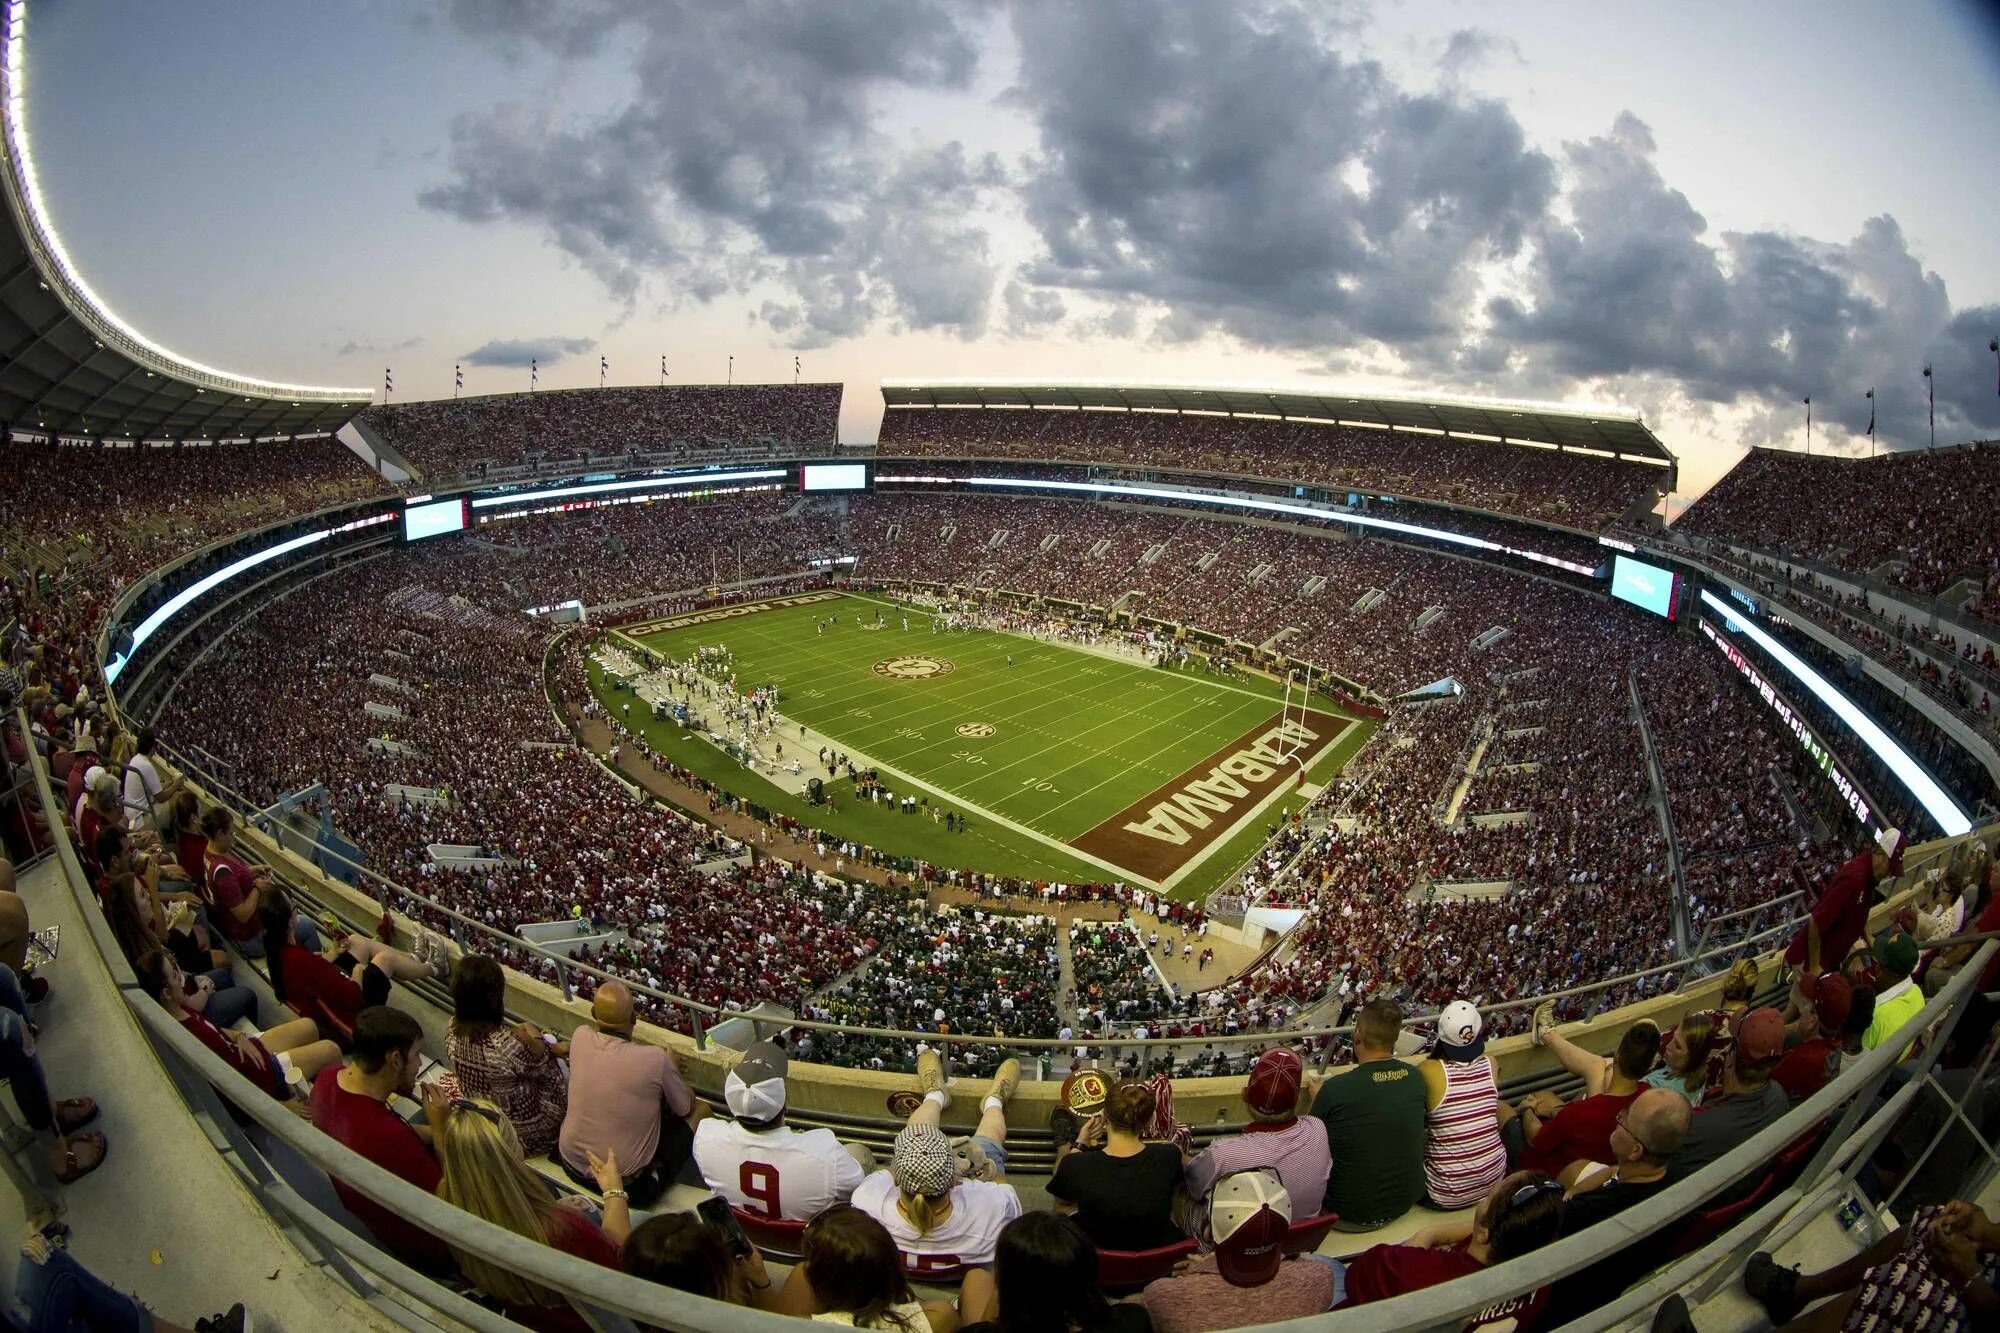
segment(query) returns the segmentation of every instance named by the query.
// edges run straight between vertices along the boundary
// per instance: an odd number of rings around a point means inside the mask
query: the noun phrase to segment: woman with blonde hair
[[[1709,1064],[1714,1045],[1716,1026],[1712,1013],[1697,1010],[1684,1016],[1679,1024],[1667,1035],[1660,1048],[1662,1064],[1648,1073],[1642,1081],[1646,1086],[1672,1089],[1683,1094],[1692,1106],[1701,1106],[1707,1088]]]
[[[1058,1145],[1057,1166],[1047,1188],[1059,1212],[1072,1215],[1090,1240],[1101,1249],[1132,1251],[1151,1249],[1174,1243],[1186,1233],[1174,1223],[1174,1209],[1186,1166],[1185,1154],[1173,1144],[1144,1142],[1143,1131],[1153,1121],[1157,1096],[1147,1083],[1127,1082],[1115,1086],[1107,1096],[1103,1111],[1085,1121],[1073,1143]]]
[[[492,1224],[614,1270],[620,1267],[620,1249],[633,1227],[615,1153],[602,1161],[591,1153],[587,1163],[604,1199],[601,1225],[587,1214],[588,1204],[578,1196],[555,1197],[545,1180],[526,1165],[515,1129],[501,1109],[489,1100],[454,1099],[441,1125],[434,1127],[434,1148],[442,1170],[438,1196]],[[588,1330],[588,1326],[560,1293],[454,1247],[461,1272],[485,1293],[506,1307],[507,1316],[531,1328],[559,1333]]]

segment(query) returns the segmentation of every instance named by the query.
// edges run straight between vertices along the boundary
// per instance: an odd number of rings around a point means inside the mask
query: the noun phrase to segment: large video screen
[[[1678,576],[1668,569],[1638,561],[1618,554],[1614,559],[1611,592],[1612,596],[1672,620],[1677,613]]]
[[[442,501],[407,505],[403,511],[405,541],[414,541],[462,530],[467,526],[465,499],[460,497]]]
[[[801,466],[801,487],[804,492],[829,491],[861,491],[867,488],[866,465],[858,464],[806,464]]]

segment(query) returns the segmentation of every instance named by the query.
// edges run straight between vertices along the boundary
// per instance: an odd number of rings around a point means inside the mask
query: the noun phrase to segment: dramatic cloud
[[[1393,342],[1411,358],[1437,359],[1457,337],[1473,294],[1475,265],[1514,254],[1555,196],[1554,167],[1526,144],[1519,125],[1498,103],[1403,91],[1374,62],[1345,60],[1311,8],[1109,1],[1095,4],[1022,3],[1014,13],[1023,62],[1017,99],[1033,116],[1041,141],[1026,190],[1027,211],[1044,249],[1026,274],[1038,285],[1071,287],[1159,306],[1166,337],[1220,331],[1254,343],[1295,348],[1335,347],[1366,340]]]
[[[605,48],[629,49],[633,89],[628,102],[598,120],[572,121],[516,103],[460,118],[453,129],[449,179],[422,194],[423,205],[475,222],[518,221],[538,226],[623,300],[652,278],[662,298],[703,300],[769,283],[781,294],[768,303],[772,324],[803,345],[849,336],[886,317],[913,327],[979,333],[996,278],[969,194],[996,180],[997,164],[971,163],[957,144],[915,148],[893,143],[876,125],[879,100],[890,91],[963,88],[979,54],[971,32],[981,7],[938,0],[865,0],[826,6],[777,0],[723,7],[684,1],[643,6],[456,5],[449,14],[466,32],[565,59]]]
[[[568,356],[581,355],[597,347],[595,340],[584,338],[549,337],[536,339],[508,340],[493,340],[465,354],[461,359],[467,365],[512,368],[528,368],[532,362],[549,367]]]
[[[1546,218],[1537,225],[1524,291],[1491,301],[1485,335],[1463,363],[1506,378],[1538,378],[1562,384],[1627,377],[1665,377],[1696,403],[1774,405],[1789,423],[1788,407],[1811,395],[1818,420],[1860,433],[1870,419],[1866,388],[1877,387],[1881,436],[1908,444],[1928,440],[1920,369],[1927,359],[1937,362],[1941,439],[2000,424],[1995,398],[1975,391],[1987,379],[1962,365],[1975,351],[1965,328],[1991,327],[1992,310],[1953,313],[1942,278],[1922,268],[1893,217],[1871,218],[1852,241],[1831,243],[1770,232],[1724,233],[1710,243],[1704,216],[1658,175],[1650,130],[1630,114],[1620,117],[1609,135],[1568,146],[1568,219]]]

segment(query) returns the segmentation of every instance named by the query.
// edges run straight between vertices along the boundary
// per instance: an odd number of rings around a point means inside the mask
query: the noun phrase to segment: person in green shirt
[[[1874,1017],[1862,1038],[1862,1050],[1874,1050],[1911,1021],[1925,1006],[1926,998],[1911,978],[1919,957],[1918,946],[1908,933],[1892,928],[1877,934],[1873,947],[1879,988],[1875,1001]],[[1901,1058],[1906,1058],[1914,1046],[1913,1042],[1906,1045]]]
[[[1426,1115],[1425,1083],[1414,1066],[1393,1057],[1403,1021],[1402,1008],[1392,1000],[1376,998],[1362,1008],[1355,1022],[1355,1067],[1324,1081],[1313,1101],[1310,1113],[1321,1120],[1328,1135],[1332,1166],[1322,1211],[1338,1213],[1337,1231],[1369,1231],[1384,1225],[1413,1208],[1424,1189],[1423,1165]]]

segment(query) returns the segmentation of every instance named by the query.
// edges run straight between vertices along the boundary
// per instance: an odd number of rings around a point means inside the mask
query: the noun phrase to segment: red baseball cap
[[[1303,1079],[1302,1063],[1297,1053],[1288,1047],[1278,1047],[1264,1051],[1254,1064],[1243,1093],[1246,1104],[1255,1112],[1269,1117],[1295,1113]]]
[[[1852,989],[1846,978],[1837,972],[1822,973],[1808,997],[1813,1005],[1822,1033],[1839,1033],[1851,1012]]]
[[[1753,1062],[1759,1063],[1770,1060],[1781,1054],[1784,1048],[1785,1028],[1783,1017],[1777,1009],[1767,1006],[1750,1011],[1735,1025],[1734,1038],[1736,1049],[1741,1056]]]

